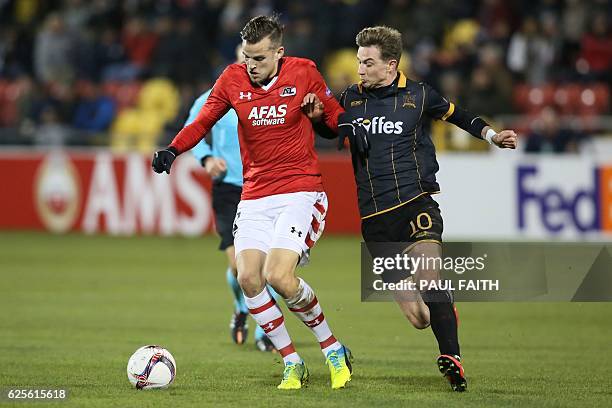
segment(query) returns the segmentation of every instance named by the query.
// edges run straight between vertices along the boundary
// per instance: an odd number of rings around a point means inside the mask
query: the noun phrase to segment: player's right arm
[[[206,138],[202,138],[190,151],[206,171],[212,178],[217,178],[225,172],[227,171],[227,163],[223,158],[214,156],[211,146],[207,141]],[[194,122],[203,106],[207,100],[212,90],[209,90],[196,99],[189,112],[189,114],[184,126],[187,126]],[[210,133],[210,139],[214,139],[214,126],[212,131]]]
[[[152,163],[153,170],[158,173],[166,172],[169,175],[172,163],[178,155],[196,146],[212,128],[215,123],[224,116],[231,107],[229,99],[226,92],[230,66],[223,73],[216,82],[208,98],[202,108],[193,122],[183,128],[175,137],[168,147],[155,153]]]

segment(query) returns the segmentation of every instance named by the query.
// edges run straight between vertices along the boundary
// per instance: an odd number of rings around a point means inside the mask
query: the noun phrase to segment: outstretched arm
[[[186,151],[191,149],[199,143],[212,128],[213,126],[231,107],[230,100],[226,97],[224,87],[225,79],[228,75],[228,68],[216,82],[208,98],[199,112],[195,120],[183,128],[175,137],[171,143],[167,148],[158,151],[153,155],[152,166],[153,170],[158,173],[165,172],[169,174],[173,162],[178,155]]]
[[[433,118],[443,120],[453,124],[468,132],[475,137],[484,140],[501,148],[506,148],[515,149],[517,145],[517,134],[512,130],[504,130],[500,132],[495,132],[489,124],[481,118],[458,107],[454,104],[441,96],[432,88],[428,85],[422,83],[424,95],[424,111]]]

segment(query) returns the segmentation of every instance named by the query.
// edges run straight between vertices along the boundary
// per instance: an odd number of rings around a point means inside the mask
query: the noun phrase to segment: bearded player
[[[306,94],[313,93],[325,104],[323,120],[330,129],[337,130],[337,117],[342,110],[325,83],[313,62],[306,59],[285,56],[282,44],[282,27],[277,17],[259,16],[249,21],[241,32],[245,64],[232,64],[223,72],[194,122],[182,129],[168,147],[155,153],[152,165],[156,172],[169,172],[175,157],[195,146],[220,118],[231,108],[237,112],[244,185],[234,224],[234,241],[239,282],[251,315],[263,329],[283,358],[285,366],[279,389],[300,389],[310,377],[306,366],[294,347],[285,325],[282,311],[266,289],[267,282],[282,296],[289,309],[310,328],[317,339],[330,371],[332,389],[343,388],[352,377],[351,352],[334,337],[312,288],[302,279],[296,276],[295,269],[321,235],[324,228],[327,203],[314,146],[314,132],[310,120],[303,110],[303,101]]]

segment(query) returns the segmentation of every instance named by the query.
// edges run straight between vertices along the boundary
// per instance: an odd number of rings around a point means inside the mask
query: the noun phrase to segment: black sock
[[[440,353],[455,356],[460,356],[460,351],[457,330],[457,322],[451,295],[448,291],[436,290],[428,290],[421,295],[430,312],[430,322],[432,330],[438,342]]]

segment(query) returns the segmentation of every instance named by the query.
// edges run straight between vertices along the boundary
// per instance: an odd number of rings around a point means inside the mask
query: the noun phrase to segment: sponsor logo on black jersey
[[[379,117],[378,116],[371,119],[363,118],[359,118],[355,119],[352,123],[356,125],[362,126],[366,129],[368,133],[375,135],[376,134],[401,134],[403,131],[403,122],[399,121],[395,122],[387,120],[385,116]]]

